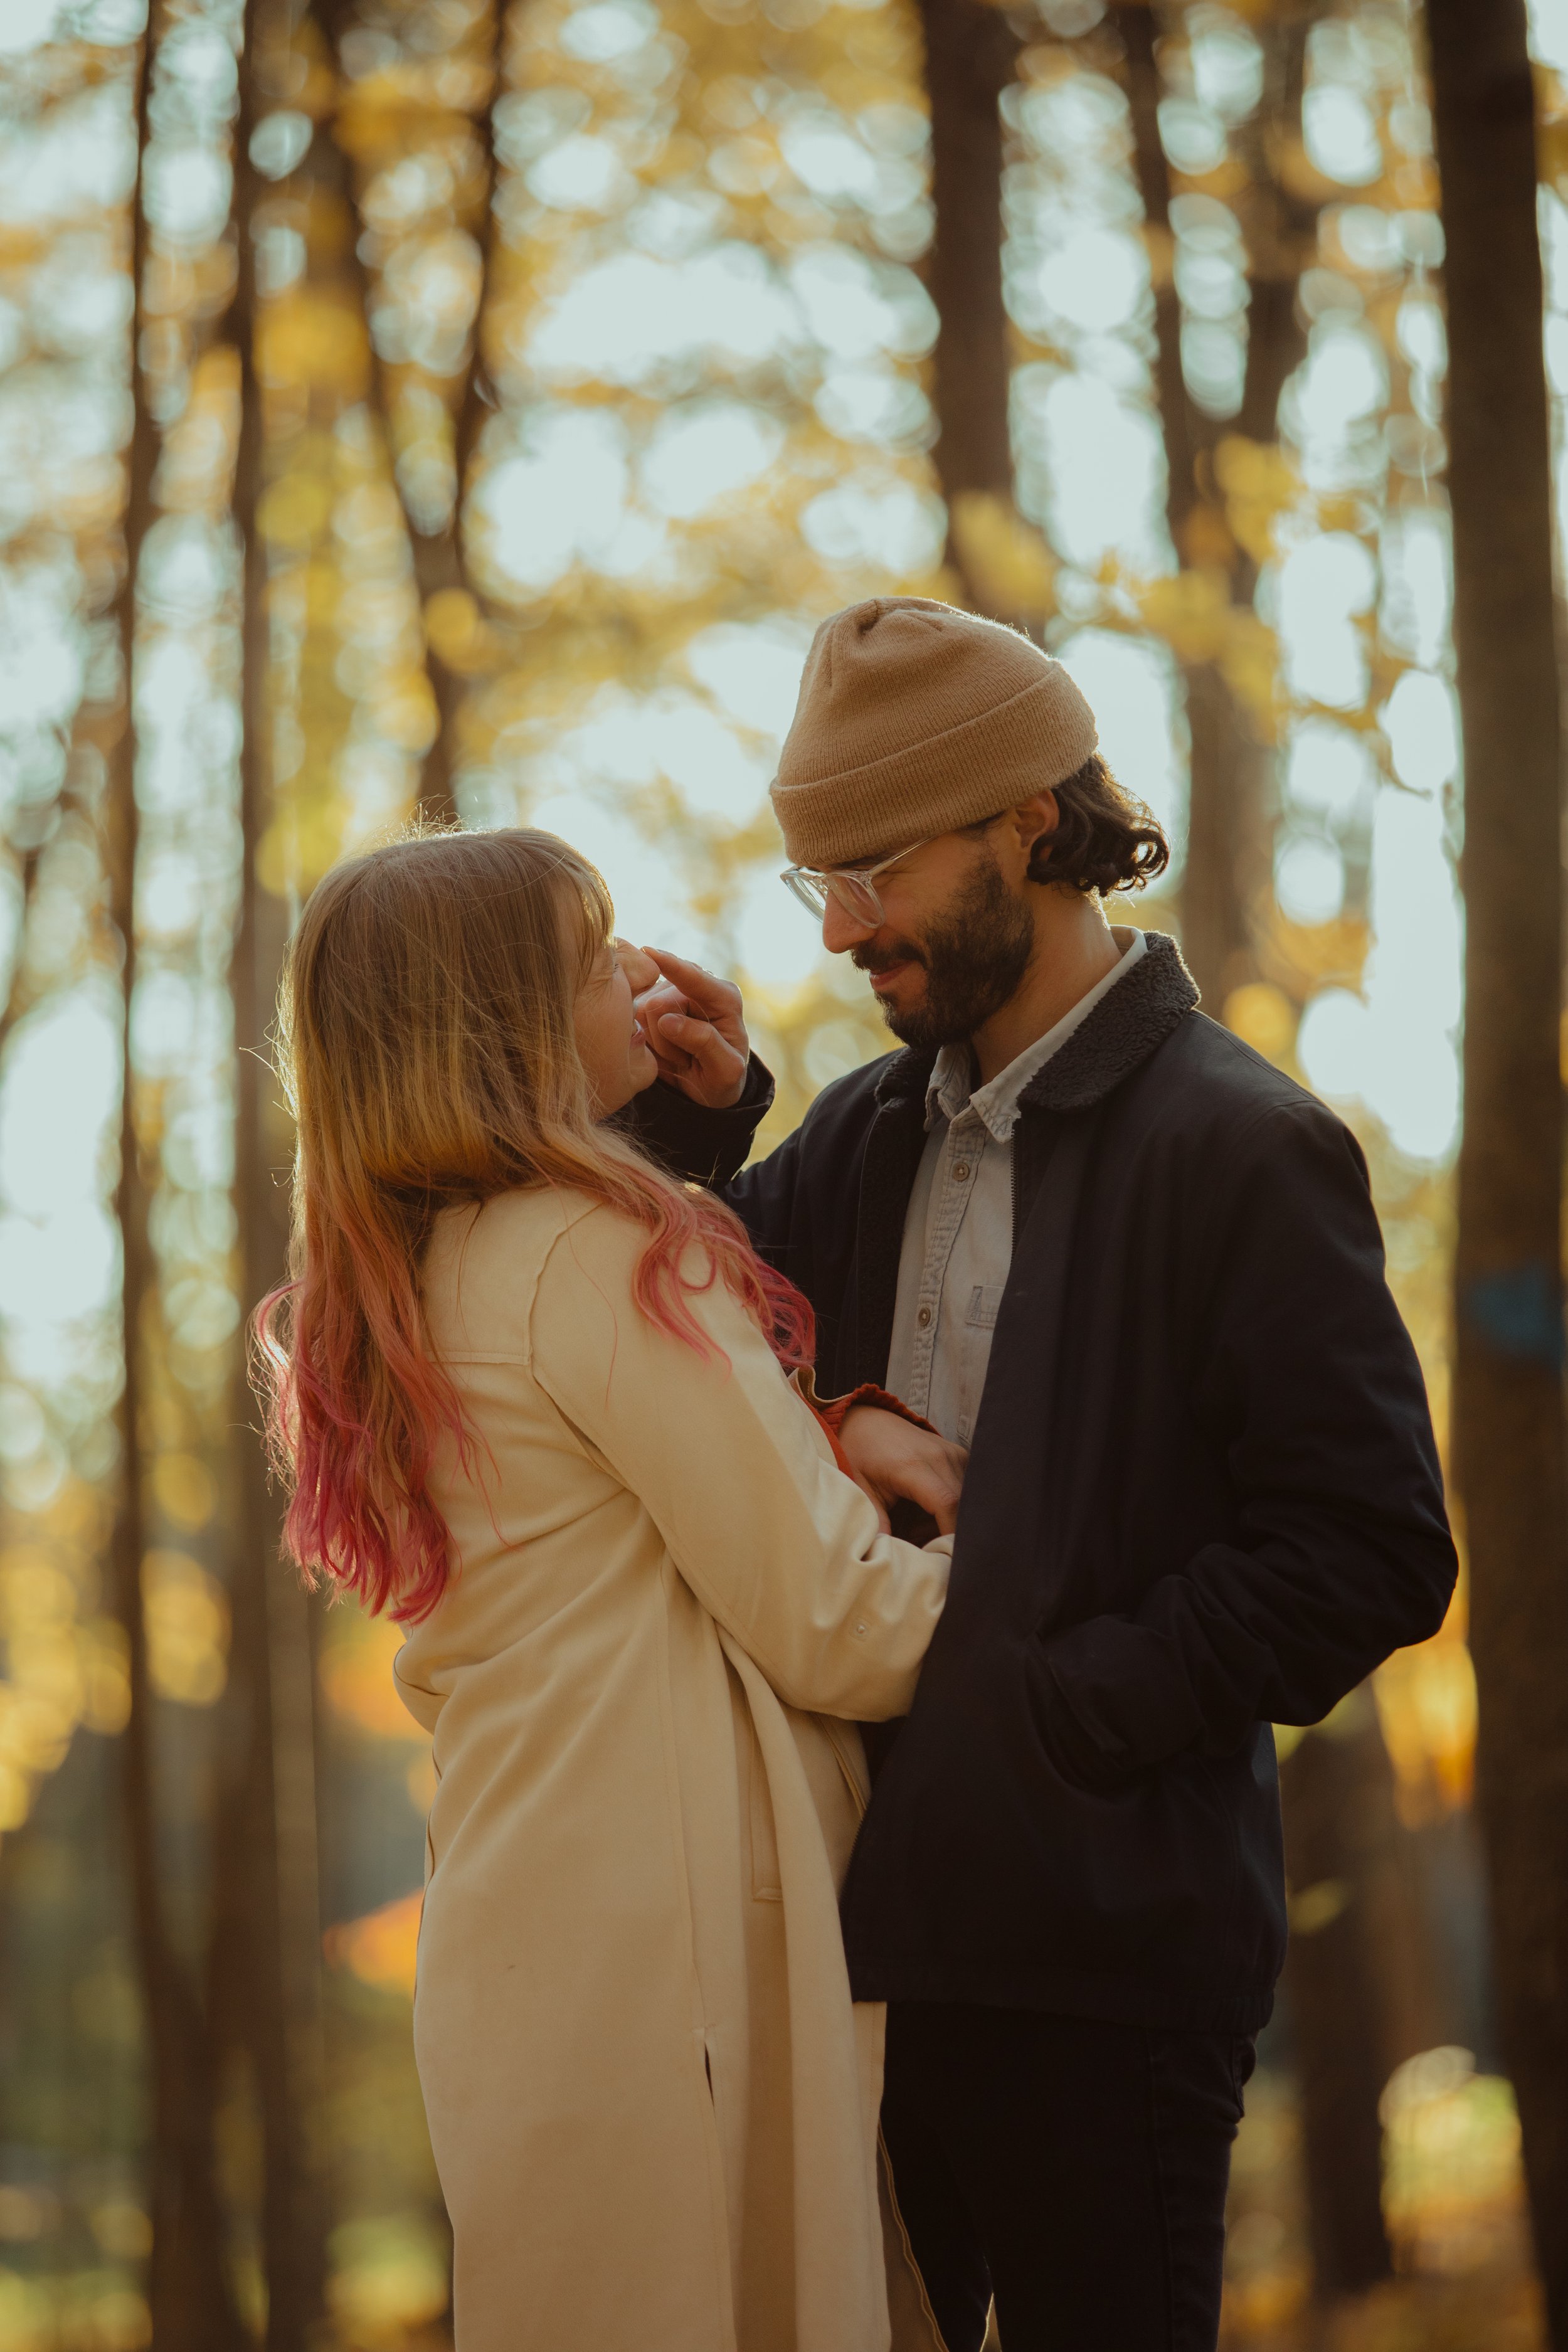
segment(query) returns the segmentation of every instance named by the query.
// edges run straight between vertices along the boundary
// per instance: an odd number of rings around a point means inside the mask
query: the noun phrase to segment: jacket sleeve
[[[1232,1542],[1211,1543],[1152,1588],[1133,1617],[1100,1616],[1046,1640],[1037,1693],[1046,1740],[1069,1778],[1109,1788],[1185,1748],[1221,1755],[1242,1745],[1258,1721],[1316,1722],[1395,1648],[1430,1637],[1443,1621],[1457,1570],[1420,1366],[1384,1280],[1383,1246],[1363,1160],[1351,1133],[1321,1106],[1304,1101],[1271,1109],[1240,1145],[1227,1200],[1216,1224],[1194,1367],[1198,1419],[1226,1462],[1239,1503]]]
[[[600,1208],[575,1223],[553,1246],[540,1279],[531,1321],[533,1376],[590,1454],[640,1501],[658,1526],[678,1570],[710,1614],[737,1640],[785,1702],[807,1711],[872,1721],[905,1713],[946,1594],[949,1545],[924,1550],[881,1533],[875,1509],[857,1485],[837,1468],[826,1435],[786,1381],[760,1331],[721,1282],[688,1297],[712,1351],[707,1356],[651,1323],[633,1301],[633,1274],[646,1238],[625,1219]]]
[[[678,1177],[712,1188],[741,1218],[755,1246],[780,1263],[795,1234],[797,1186],[802,1164],[802,1129],[796,1129],[763,1161],[744,1166],[754,1131],[773,1102],[774,1082],[765,1066],[753,1055],[741,1101],[729,1109],[714,1111],[695,1104],[661,1080],[635,1098],[621,1116],[624,1126],[647,1153]]]
[[[753,1054],[750,1059],[742,1092],[735,1105],[716,1110],[693,1102],[678,1088],[660,1078],[631,1100],[618,1116],[618,1124],[673,1175],[719,1190],[739,1175],[750,1153],[755,1130],[772,1106],[776,1087],[767,1066]]]

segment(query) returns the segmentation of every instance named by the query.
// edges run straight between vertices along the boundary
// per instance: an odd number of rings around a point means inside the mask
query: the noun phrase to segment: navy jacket
[[[1353,1137],[1322,1105],[1196,1009],[1196,992],[1172,941],[1152,933],[1150,950],[1025,1089],[1015,1142],[1014,1246],[959,1517],[950,1594],[910,1716],[884,1754],[841,1907],[856,1997],[979,2001],[1163,2026],[1251,2032],[1268,2017],[1286,1938],[1278,1782],[1270,1723],[1316,1722],[1391,1652],[1437,1630],[1457,1572],[1422,1378],[1389,1291],[1365,1166]],[[818,1389],[829,1395],[886,1374],[905,1211],[921,1150],[931,1054],[904,1051],[853,1073],[823,1092],[795,1133],[761,1164],[738,1173],[771,1088],[759,1070],[734,1111],[704,1113],[662,1085],[637,1101],[634,1126],[668,1163],[721,1188],[762,1247],[810,1297],[819,1320]]]

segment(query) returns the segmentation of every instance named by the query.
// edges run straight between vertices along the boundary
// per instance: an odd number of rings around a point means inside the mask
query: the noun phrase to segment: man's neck
[[[1116,965],[1122,951],[1114,938],[1099,899],[1048,885],[1037,893],[1035,950],[1022,982],[1013,997],[974,1034],[971,1041],[980,1084],[987,1083],[1057,1024]]]

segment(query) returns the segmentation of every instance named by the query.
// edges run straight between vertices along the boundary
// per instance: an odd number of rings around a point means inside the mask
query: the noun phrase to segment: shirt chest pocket
[[[971,1288],[964,1318],[965,1326],[986,1330],[994,1329],[1003,1296],[1003,1285],[976,1286]]]

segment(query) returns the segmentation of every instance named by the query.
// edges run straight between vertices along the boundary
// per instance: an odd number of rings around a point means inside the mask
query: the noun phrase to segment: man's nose
[[[829,892],[822,921],[822,932],[825,948],[833,954],[845,952],[874,934],[878,926],[861,921],[845,907],[835,893]]]

